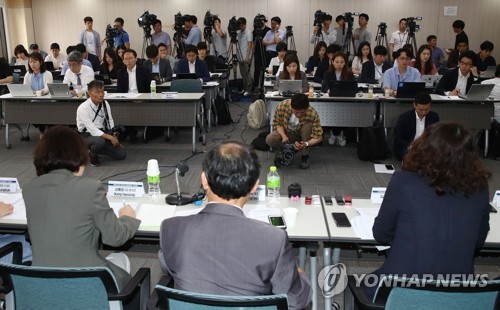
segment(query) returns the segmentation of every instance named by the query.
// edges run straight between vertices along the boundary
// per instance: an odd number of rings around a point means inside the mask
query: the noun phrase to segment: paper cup
[[[283,214],[287,227],[294,227],[296,224],[297,215],[299,210],[297,208],[293,208],[289,207],[290,208],[284,208],[283,210]]]
[[[147,175],[154,176],[159,175],[160,173],[158,163],[159,162],[155,159],[151,159],[148,161],[147,174]]]
[[[43,96],[42,95],[42,91],[41,90],[37,90],[36,92],[36,96],[39,97]]]

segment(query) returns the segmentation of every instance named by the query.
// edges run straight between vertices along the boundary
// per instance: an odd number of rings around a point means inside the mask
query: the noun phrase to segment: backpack
[[[221,96],[219,95],[218,94],[215,100],[215,105],[217,113],[218,123],[220,125],[228,125],[232,123],[233,121],[230,113],[228,104],[226,100]]]
[[[268,136],[270,132],[268,131],[264,132],[261,132],[251,143],[251,145],[255,148],[253,149],[264,151],[269,151],[270,149],[268,145],[266,144],[266,140],[267,134]]]
[[[380,126],[375,126],[371,127],[367,127],[363,129],[362,134],[359,141],[357,152],[358,157],[360,160],[367,161],[383,160],[388,157],[389,153],[384,127]]]
[[[248,111],[247,118],[249,127],[255,129],[259,129],[265,126],[266,126],[266,121],[267,117],[266,112],[266,106],[263,100],[259,99],[250,104]]]

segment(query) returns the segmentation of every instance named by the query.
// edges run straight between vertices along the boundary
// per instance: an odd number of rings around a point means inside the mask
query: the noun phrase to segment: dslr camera
[[[288,166],[292,164],[293,164],[295,158],[296,152],[295,147],[294,149],[294,144],[290,143],[284,143],[280,151],[278,151],[274,159],[275,165],[277,167],[284,166]]]
[[[120,141],[124,140],[125,136],[125,127],[121,125],[115,125],[110,131],[112,136],[114,136]]]

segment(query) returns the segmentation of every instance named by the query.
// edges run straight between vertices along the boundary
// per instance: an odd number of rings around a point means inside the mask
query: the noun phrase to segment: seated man
[[[77,51],[73,51],[68,55],[67,60],[68,65],[69,69],[65,73],[63,82],[69,85],[73,85],[74,89],[70,92],[76,93],[76,89],[79,88],[85,93],[87,90],[87,86],[94,78],[94,71],[89,67],[83,65],[83,57],[81,53]]]
[[[46,51],[40,50],[38,44],[34,43],[33,43],[29,45],[30,53],[37,52],[41,54],[43,59],[45,59],[48,55]]]
[[[394,144],[393,149],[395,157],[399,160],[402,161],[408,150],[408,147],[412,141],[419,137],[423,132],[426,127],[439,121],[439,115],[435,112],[431,110],[431,98],[429,94],[425,92],[421,92],[416,95],[413,105],[414,109],[401,114],[396,125],[395,130]]]
[[[331,44],[327,47],[326,54],[327,52],[327,57],[320,61],[315,72],[314,78],[314,82],[321,83],[322,83],[325,72],[328,71],[330,64],[333,59],[333,56],[336,52],[341,51],[342,47],[339,45],[335,44]]]
[[[491,52],[492,52],[494,48],[494,44],[492,42],[488,41],[484,41],[480,46],[480,50],[481,50],[477,55],[474,61],[474,64],[477,68],[479,72],[486,71],[487,67],[490,66],[496,66],[496,62],[495,58],[491,56]]]
[[[213,73],[216,72],[216,68],[227,67],[226,63],[220,58],[213,55],[208,55],[207,52],[208,48],[206,43],[203,41],[197,44],[198,55],[199,59],[205,61],[208,67],[209,72]]]
[[[388,53],[387,48],[381,45],[379,45],[374,48],[374,54],[373,61],[367,61],[363,63],[362,67],[362,71],[359,79],[360,82],[374,84],[382,82],[383,77],[385,72],[393,66],[387,61],[387,55]]]
[[[65,59],[62,64],[61,75],[64,76],[68,69],[69,68],[67,59]],[[66,50],[66,54],[68,55],[72,52],[77,50],[76,47],[77,46],[68,46]],[[89,60],[88,60],[84,58],[83,59],[83,65],[93,69],[92,65]],[[83,57],[83,55],[81,56]]]
[[[282,101],[276,108],[273,120],[273,125],[274,131],[269,134],[266,138],[266,144],[271,147],[279,151],[284,143],[293,143],[295,151],[302,151],[302,155],[301,159],[300,168],[305,169],[310,168],[309,150],[308,148],[317,144],[322,141],[323,130],[320,123],[320,119],[318,113],[310,106],[308,97],[304,94],[294,94],[291,99]]]
[[[442,60],[443,62],[445,56],[444,55],[443,51],[441,48],[437,47],[437,36],[435,35],[429,35],[427,38],[427,43],[431,48],[432,52],[431,57],[431,59],[439,73],[442,67]]]
[[[12,83],[13,81],[13,71],[11,66],[2,58],[0,58],[0,82],[1,84],[5,84]]]
[[[462,55],[469,50],[469,48],[468,43],[464,42],[458,42],[456,49],[452,50],[449,55],[447,63],[447,68],[453,68],[458,67],[461,56]]]
[[[453,70],[449,70],[445,72],[438,85],[436,91],[436,93],[441,95],[456,96],[460,94],[467,94],[471,86],[474,82],[477,75],[477,68],[473,64],[475,57],[475,53],[471,51],[467,51],[462,54],[460,58],[459,67],[454,68]]]
[[[171,82],[173,73],[172,74],[172,69],[168,60],[160,57],[158,47],[155,45],[151,45],[146,48],[146,53],[148,60],[144,62],[144,66],[153,74],[151,75],[155,77],[156,82],[158,85],[170,80]]]
[[[186,57],[179,60],[177,65],[177,69],[176,73],[195,73],[197,78],[203,81],[201,82],[206,82],[210,81],[210,74],[206,62],[202,60],[197,57],[198,53],[196,46],[192,45],[185,45],[185,53]]]
[[[402,48],[395,52],[396,61],[398,65],[391,68],[386,71],[384,75],[383,88],[390,89],[390,96],[396,96],[399,82],[421,82],[421,76],[419,71],[415,68],[409,66],[411,59],[411,51],[404,48]]]
[[[98,156],[100,154],[108,155],[117,159],[122,160],[126,157],[126,151],[120,143],[117,134],[111,131],[114,127],[114,122],[109,104],[104,99],[104,83],[98,80],[94,80],[88,84],[88,90],[89,98],[78,107],[76,116],[77,128],[90,149],[90,165],[99,167],[100,163]]]
[[[273,67],[276,66],[280,66],[284,61],[287,51],[287,46],[286,42],[281,42],[276,45],[276,48],[277,56],[272,58],[267,69],[267,73],[269,74],[273,74]],[[278,75],[276,72],[276,76]]]
[[[86,47],[83,43],[80,43],[76,45],[76,50],[82,53],[83,58],[89,61],[91,64],[94,71],[95,72],[99,71],[100,69],[100,62],[99,57],[93,54],[87,52]]]
[[[230,141],[214,147],[206,155],[202,164],[201,182],[208,195],[208,205],[198,214],[185,217],[175,217],[164,220],[161,225],[159,258],[163,271],[173,277],[176,289],[209,294],[241,296],[252,296],[278,294],[287,294],[289,309],[303,309],[310,303],[312,291],[305,273],[296,267],[294,254],[286,232],[271,225],[246,217],[241,209],[258,186],[261,167],[256,153],[252,148],[240,142]]]
[[[55,69],[57,70],[62,68],[63,64],[66,59],[66,55],[60,53],[60,47],[58,43],[52,43],[50,46],[51,54],[46,57],[44,61],[46,62],[48,61],[52,61]]]

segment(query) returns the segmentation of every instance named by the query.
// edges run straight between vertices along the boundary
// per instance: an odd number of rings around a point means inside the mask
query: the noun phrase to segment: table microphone
[[[179,180],[179,176],[184,177],[185,173],[189,171],[189,167],[184,163],[180,163],[176,165],[175,176],[175,177],[177,189],[177,191],[178,192],[167,195],[165,199],[166,203],[170,205],[174,205],[178,206],[185,205],[191,203],[192,203],[192,195],[188,193],[181,193],[180,189]]]

